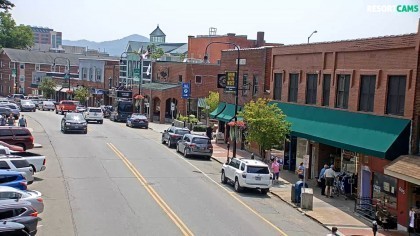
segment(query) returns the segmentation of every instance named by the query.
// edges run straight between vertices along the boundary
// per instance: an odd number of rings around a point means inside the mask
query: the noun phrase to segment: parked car
[[[167,143],[168,147],[171,147],[176,145],[178,141],[182,138],[184,134],[189,134],[190,132],[190,130],[186,128],[183,128],[172,126],[170,127],[162,133],[161,143],[163,144]]]
[[[10,108],[13,115],[15,119],[18,119],[20,115],[20,110],[19,106],[15,105],[17,104],[11,103],[3,103],[5,104],[0,104],[0,107],[5,107]]]
[[[30,202],[24,201],[12,201],[6,204],[0,204],[0,221],[7,221],[16,222],[24,225],[24,230],[31,235],[35,235],[37,232],[38,217],[38,213],[35,209]]]
[[[129,115],[126,122],[126,126],[134,128],[136,127],[149,129],[148,128],[149,123],[147,118],[145,115],[137,113],[133,113],[130,117]]]
[[[86,111],[84,113],[84,117],[87,122],[92,121],[94,121],[102,125],[104,116],[101,108],[99,107],[88,107]]]
[[[81,105],[80,104],[76,106],[76,110],[77,112],[82,113],[86,112],[87,108],[85,107],[87,106]]]
[[[33,174],[34,174],[33,170],[28,161],[22,158],[5,158],[5,156],[0,156],[0,169],[16,171],[22,174],[27,181],[28,184],[31,184],[34,180]]]
[[[23,111],[31,111],[35,112],[36,110],[36,106],[33,102],[32,100],[21,100],[20,103],[20,110]]]
[[[190,134],[185,134],[181,140],[177,142],[177,144],[176,148],[177,152],[182,152],[185,157],[194,156],[203,156],[207,158],[208,159],[210,159],[213,153],[213,147],[209,138],[205,136]]]
[[[18,171],[4,170],[0,169],[0,186],[7,186],[15,188],[22,190],[26,190],[27,188],[27,182],[26,180],[21,173],[17,172]]]
[[[272,175],[270,172],[268,165],[263,162],[257,160],[249,159],[242,159],[232,158],[228,164],[224,163],[222,167],[221,178],[221,182],[225,184],[229,181],[234,183],[234,189],[238,192],[245,188],[260,189],[262,194],[266,194],[269,190],[272,185]]]
[[[60,102],[57,106],[56,104],[56,108],[55,112],[56,114],[61,113],[62,115],[66,112],[72,112],[76,111],[76,106],[75,101],[69,100],[62,100],[64,101],[60,101]]]
[[[11,187],[4,186],[0,186],[0,206],[4,201],[5,200],[10,200],[12,199],[17,200],[21,200],[30,202],[31,204],[35,209],[38,213],[42,213],[44,209],[44,205],[42,195],[39,191],[31,190],[21,190]]]
[[[44,110],[42,111],[46,110],[50,111],[50,110],[54,111],[55,109],[55,104],[51,101],[41,101],[38,106],[39,111],[40,110]]]
[[[30,152],[16,151],[12,151],[7,147],[0,145],[0,158],[4,157],[5,158],[22,158],[28,161],[30,165],[33,170],[33,174],[40,171],[44,171],[46,168],[46,160],[45,156],[38,154]]]
[[[13,101],[18,102],[26,98],[25,97],[23,94],[12,94],[10,97]]]
[[[31,133],[26,127],[8,126],[0,126],[0,140],[9,144],[18,146],[22,147],[25,151],[28,149],[32,149],[34,146],[34,139]]]
[[[63,117],[61,121],[61,131],[64,133],[72,131],[80,131],[84,133],[85,134],[87,134],[87,123],[82,114],[81,113],[77,113],[69,112],[71,113],[66,113]]]
[[[0,223],[0,236],[29,236],[29,235],[24,229],[24,225],[19,223],[13,222],[4,221]]]
[[[2,106],[0,106],[0,115],[1,115],[5,117],[9,117],[10,115],[11,113],[12,115],[12,110],[10,108]]]

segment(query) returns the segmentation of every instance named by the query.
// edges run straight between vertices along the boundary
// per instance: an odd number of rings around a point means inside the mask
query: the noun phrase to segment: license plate
[[[256,178],[255,176],[255,180],[259,180],[257,181],[261,180],[261,177],[257,176]]]
[[[79,126],[75,126],[75,128],[79,128]]]

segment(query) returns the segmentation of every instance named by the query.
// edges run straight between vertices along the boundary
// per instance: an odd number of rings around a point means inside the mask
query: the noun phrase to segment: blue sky
[[[319,32],[311,37],[311,42],[330,41],[410,33],[417,32],[420,13],[378,12],[370,12],[367,7],[374,6],[405,5],[420,5],[420,0],[291,0],[287,1],[281,0],[214,0],[210,1],[190,0],[153,0],[147,1],[135,0],[13,0],[16,6],[11,12],[17,24],[21,24],[47,27],[63,32],[63,39],[75,40],[84,39],[95,41],[101,41],[117,39],[133,34],[138,34],[148,37],[158,23],[167,37],[167,42],[187,42],[187,35],[207,35],[209,27],[217,27],[217,34],[233,33],[247,35],[249,39],[256,39],[256,31],[264,31],[266,41],[270,42],[290,44],[306,43],[308,37],[315,29]]]

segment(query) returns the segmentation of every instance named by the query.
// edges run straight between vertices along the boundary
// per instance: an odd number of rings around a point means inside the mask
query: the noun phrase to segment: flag
[[[139,51],[139,52],[142,56],[143,52],[143,45],[142,45],[140,50]]]
[[[149,51],[145,50],[147,51],[143,54],[142,55],[142,59],[147,59],[148,55],[149,55]]]
[[[147,69],[146,74],[148,77],[150,74],[151,68],[151,64],[149,64]]]

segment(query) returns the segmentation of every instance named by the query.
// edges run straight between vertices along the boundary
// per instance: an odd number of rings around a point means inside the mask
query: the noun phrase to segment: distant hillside
[[[99,50],[103,52],[104,50],[112,56],[120,56],[122,52],[124,52],[125,49],[127,45],[128,41],[135,41],[148,42],[149,40],[148,38],[137,34],[133,34],[133,35],[128,36],[121,39],[114,40],[101,42],[97,42],[85,40],[78,40],[74,41],[70,40],[63,40],[63,45],[78,46],[84,47],[88,47],[88,49],[92,49]]]

